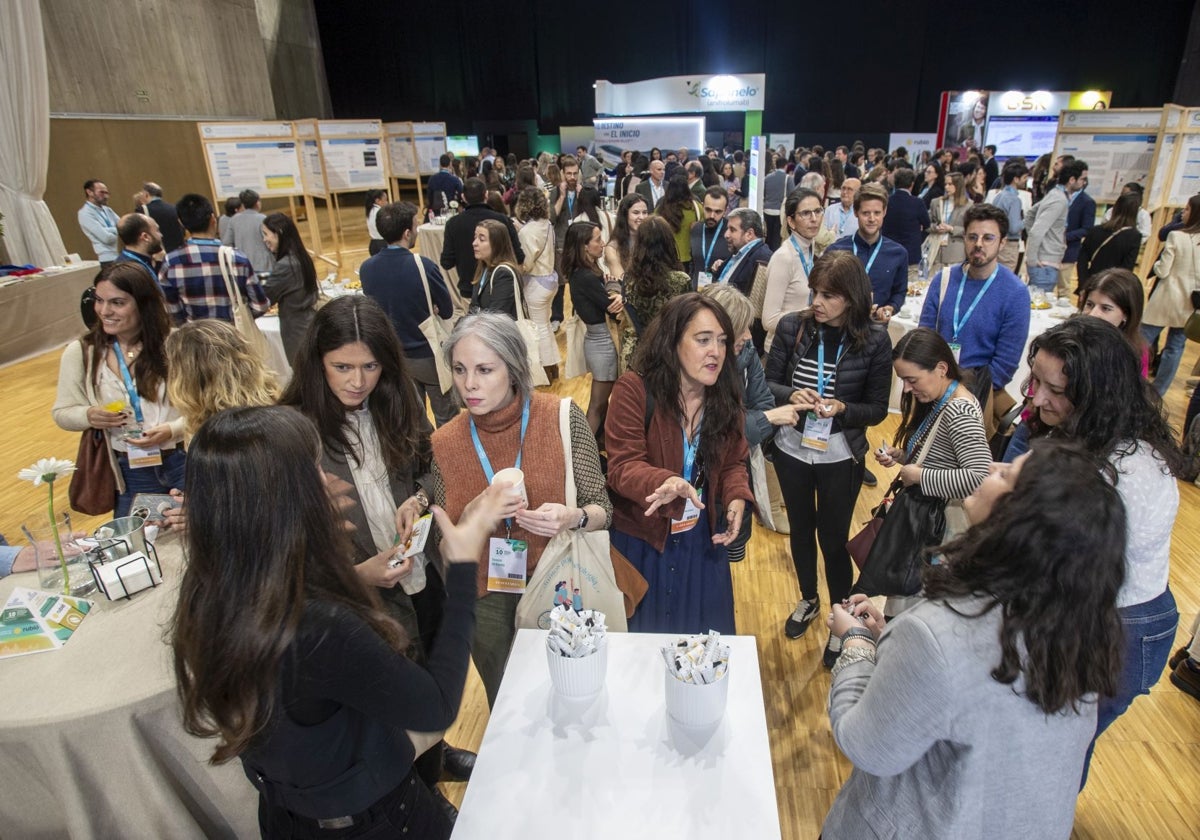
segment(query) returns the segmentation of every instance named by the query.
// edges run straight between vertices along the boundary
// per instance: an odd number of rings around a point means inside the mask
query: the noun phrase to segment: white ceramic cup
[[[547,647],[547,660],[552,686],[560,696],[575,698],[583,698],[595,695],[603,688],[607,667],[607,638],[602,638],[598,641],[596,652],[590,655],[578,658],[566,657]]]
[[[526,505],[528,505],[528,498],[525,486],[523,471],[514,467],[503,469],[493,475],[492,484],[501,481],[506,481],[511,483],[513,492],[519,493]]]
[[[666,709],[671,718],[687,727],[706,727],[716,724],[723,718],[727,702],[729,677],[728,670],[722,678],[711,684],[698,684],[684,683],[664,668]]]

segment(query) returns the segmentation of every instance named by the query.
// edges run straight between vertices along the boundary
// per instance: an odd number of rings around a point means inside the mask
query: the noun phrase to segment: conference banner
[[[594,155],[608,168],[614,167],[621,159],[622,153],[626,150],[648,154],[651,149],[656,147],[663,151],[664,157],[668,151],[686,147],[689,151],[689,156],[697,156],[703,151],[706,119],[702,117],[660,117],[646,118],[594,119],[594,139],[588,151]]]
[[[682,113],[729,112],[761,111],[765,109],[765,74],[675,76],[622,84],[599,80],[595,83],[595,111],[598,116],[627,116]]]

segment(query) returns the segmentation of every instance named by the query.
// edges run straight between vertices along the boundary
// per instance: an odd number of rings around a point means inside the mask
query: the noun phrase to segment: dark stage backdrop
[[[478,0],[405,1],[314,0],[335,116],[343,118],[381,117],[387,120],[445,120],[451,133],[470,133],[476,121],[535,119],[541,132],[556,133],[560,125],[588,125],[594,116],[593,82],[600,77],[620,83],[664,76],[729,72],[766,72],[768,85],[763,131],[849,136],[935,130],[941,90],[988,89],[1113,90],[1113,107],[1154,107],[1171,100],[1194,5],[1180,0],[1143,5],[1111,0],[1023,0],[978,4],[932,0],[795,3],[750,6],[730,1],[638,5],[535,0],[489,3]]]

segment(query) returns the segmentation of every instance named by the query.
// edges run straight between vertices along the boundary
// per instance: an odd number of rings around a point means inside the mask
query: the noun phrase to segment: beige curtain
[[[0,5],[0,211],[3,215],[4,241],[11,260],[17,264],[32,264],[41,267],[60,264],[66,248],[53,218],[42,197],[46,187],[50,132],[48,74],[42,19],[38,0],[4,0]]]

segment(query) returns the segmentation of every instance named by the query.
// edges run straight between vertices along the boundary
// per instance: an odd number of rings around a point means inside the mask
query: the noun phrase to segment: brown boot
[[[1198,700],[1200,699],[1200,664],[1189,658],[1179,663],[1170,676],[1170,681],[1178,688]]]

